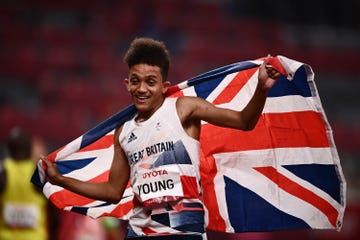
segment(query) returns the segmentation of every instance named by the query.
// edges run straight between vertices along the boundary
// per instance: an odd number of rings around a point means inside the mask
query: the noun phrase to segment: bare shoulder
[[[177,103],[181,102],[185,102],[190,101],[195,98],[196,98],[198,97],[188,96],[182,96],[177,98]]]
[[[179,117],[181,121],[182,122],[186,121],[191,115],[194,110],[193,109],[193,102],[196,101],[196,97],[186,96],[181,96],[183,97],[179,97],[176,102],[176,109]]]
[[[185,110],[189,111],[193,111],[193,109],[198,103],[200,98],[192,96],[182,96],[177,99],[176,106],[178,111],[180,110],[185,111]]]
[[[177,106],[183,106],[196,105],[200,104],[204,102],[207,102],[203,99],[195,96],[181,96],[183,97],[179,97],[177,101]]]
[[[200,110],[201,109],[207,109],[211,107],[213,107],[213,105],[206,100],[198,97],[192,96],[182,96],[184,97],[180,97],[177,102],[177,108],[184,108],[191,109],[191,111],[194,111],[196,109]]]
[[[114,142],[114,146],[116,147],[119,147],[120,146],[119,139],[121,133],[123,128],[123,125],[120,126],[115,129],[114,136],[114,140],[113,138]]]
[[[115,134],[114,132],[115,137],[119,137],[120,133],[122,132],[123,126],[122,124],[121,126],[120,126],[115,129]]]
[[[212,107],[210,103],[203,99],[198,97],[190,96],[182,96],[184,97],[179,97],[177,101],[176,106],[178,114],[182,120],[200,119],[205,115],[201,112],[206,112],[206,109],[208,109]]]

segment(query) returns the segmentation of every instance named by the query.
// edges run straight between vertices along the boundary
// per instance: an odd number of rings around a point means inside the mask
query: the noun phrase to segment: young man
[[[257,88],[252,98],[242,111],[235,111],[217,107],[200,98],[187,96],[176,98],[165,98],[170,83],[167,79],[169,67],[169,55],[164,43],[148,38],[137,38],[132,43],[124,59],[129,68],[129,76],[124,82],[138,111],[136,116],[116,130],[114,140],[114,155],[108,181],[101,183],[89,183],[62,176],[56,169],[56,165],[44,159],[47,165],[46,173],[50,182],[87,197],[116,203],[120,200],[129,180],[135,196],[134,201],[134,208],[129,221],[128,238],[144,239],[153,236],[157,239],[205,239],[204,218],[204,207],[201,198],[199,166],[200,150],[199,139],[202,120],[219,126],[239,129],[247,131],[254,128],[263,109],[268,91],[281,75],[276,70],[266,66],[270,57],[266,58],[259,71]]]

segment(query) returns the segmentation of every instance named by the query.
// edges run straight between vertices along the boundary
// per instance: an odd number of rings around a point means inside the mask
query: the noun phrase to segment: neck
[[[135,120],[135,122],[140,123],[145,121],[149,118],[136,117]]]
[[[141,111],[141,109],[138,109],[138,114],[135,119],[136,122],[138,123],[143,122],[149,119],[154,114],[155,114],[156,110],[157,112],[160,107],[161,107],[164,102],[165,101],[161,101],[158,105],[155,105],[157,106],[151,109],[152,110],[148,109],[147,111]]]

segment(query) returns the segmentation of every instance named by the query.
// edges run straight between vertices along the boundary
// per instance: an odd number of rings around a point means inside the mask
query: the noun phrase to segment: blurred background
[[[130,99],[123,85],[123,80],[127,75],[127,66],[121,61],[130,41],[139,36],[153,37],[165,42],[170,51],[172,64],[169,76],[173,84],[186,80],[211,69],[239,61],[256,59],[267,55],[282,55],[309,64],[313,68],[318,89],[326,114],[334,132],[334,136],[347,182],[347,205],[342,232],[322,230],[280,232],[238,236],[243,238],[276,239],[355,239],[360,233],[360,111],[358,98],[360,91],[360,0],[344,0],[340,2],[320,0],[316,1],[258,0],[247,1],[243,0],[156,0],[152,1],[138,0],[125,1],[105,0],[64,0],[58,1],[36,0],[0,0],[0,157],[6,156],[5,142],[11,127],[19,125],[43,139],[50,152],[74,139],[118,111],[130,104]]]

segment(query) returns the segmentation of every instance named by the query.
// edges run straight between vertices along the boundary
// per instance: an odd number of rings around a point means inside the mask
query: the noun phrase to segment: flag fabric
[[[203,122],[200,139],[201,153],[200,173],[204,204],[208,210],[206,216],[207,228],[215,231],[226,232],[248,232],[311,228],[316,229],[335,229],[340,230],[345,209],[346,183],[333,137],[332,131],[322,106],[314,80],[314,73],[309,65],[281,56],[275,56],[268,62],[282,74],[280,79],[269,92],[263,112],[254,130],[250,131],[243,131],[219,127]],[[47,156],[49,160],[56,163],[60,172],[64,175],[92,182],[105,181],[108,175],[113,153],[113,141],[114,129],[133,117],[136,112],[135,106],[131,105],[103,122],[68,144]],[[168,90],[168,97],[195,96],[203,98],[216,105],[237,110],[244,108],[256,88],[258,71],[263,58],[255,60],[239,62],[210,71],[174,86]],[[84,214],[94,218],[109,216],[127,219],[131,211],[133,195],[129,184],[120,203],[115,204],[89,199],[48,183],[44,175],[44,165],[40,160],[32,178],[32,182],[43,189],[44,195],[59,208]]]

